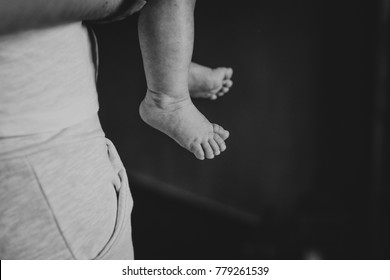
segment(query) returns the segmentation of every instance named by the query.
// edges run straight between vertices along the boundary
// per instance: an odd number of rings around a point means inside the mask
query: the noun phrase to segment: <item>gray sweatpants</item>
[[[0,138],[0,259],[133,259],[133,249],[131,235],[131,222],[130,217],[133,204],[125,170],[114,146],[104,135],[96,116],[76,126],[52,133],[9,139]]]

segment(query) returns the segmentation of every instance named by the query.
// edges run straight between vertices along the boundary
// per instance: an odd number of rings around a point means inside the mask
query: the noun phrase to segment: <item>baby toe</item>
[[[224,140],[217,134],[214,134],[214,139],[215,141],[218,145],[221,152],[225,151],[226,149],[226,144]]]
[[[217,94],[219,97],[225,95],[229,90],[229,88],[223,87]]]
[[[207,142],[203,142],[202,145],[203,150],[205,155],[207,159],[213,159],[214,157],[214,153],[209,143]]]
[[[200,144],[195,144],[197,145],[192,145],[190,149],[190,150],[196,157],[196,158],[200,160],[204,160],[204,153],[202,148]]]
[[[229,79],[227,79],[223,81],[223,87],[225,87],[229,88],[233,86],[233,81]]]
[[[223,140],[225,140],[229,137],[229,133],[228,131],[224,129],[220,126],[216,124],[213,124],[213,128],[214,132],[218,134]]]
[[[233,75],[233,69],[231,68],[226,68],[225,75],[225,79],[231,79],[231,78]]]
[[[221,85],[215,88],[210,91],[211,94],[216,94],[220,91],[222,90],[223,86],[224,85]]]
[[[216,156],[220,154],[220,150],[219,146],[216,141],[212,138],[210,140],[209,138],[209,143],[214,153],[215,156],[216,154]]]

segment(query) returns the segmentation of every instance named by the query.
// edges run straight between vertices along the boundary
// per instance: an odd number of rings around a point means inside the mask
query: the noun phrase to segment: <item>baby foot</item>
[[[231,79],[233,74],[232,68],[226,68],[222,67],[213,69],[191,62],[189,70],[189,89],[191,97],[200,98],[209,98],[214,100],[228,92],[233,84]]]
[[[226,149],[225,141],[229,136],[229,132],[225,130],[220,126],[216,124],[211,124],[197,109],[193,104],[189,96],[179,100],[173,98],[165,95],[152,92],[148,90],[145,98],[141,103],[139,109],[141,118],[148,124],[164,133],[176,141],[180,145],[194,154],[198,159],[203,160],[204,158],[211,159],[218,155]]]

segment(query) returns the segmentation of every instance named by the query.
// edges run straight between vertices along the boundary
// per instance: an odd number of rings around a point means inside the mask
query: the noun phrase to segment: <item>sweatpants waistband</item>
[[[10,137],[0,137],[0,160],[20,157],[63,145],[71,144],[71,143],[87,141],[94,138],[104,138],[105,136],[103,131],[97,114],[75,125],[57,131]]]

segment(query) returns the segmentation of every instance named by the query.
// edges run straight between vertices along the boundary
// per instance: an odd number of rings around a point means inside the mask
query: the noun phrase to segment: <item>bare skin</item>
[[[205,98],[209,99],[214,100],[224,95],[229,91],[233,84],[232,80],[233,70],[232,68],[220,67],[214,69],[200,65],[195,63],[191,63],[189,70],[189,77],[188,81],[189,85],[189,90],[191,97],[196,98]]]
[[[140,115],[143,120],[151,126],[166,134],[176,141],[179,145],[193,153],[198,159],[202,160],[206,158],[211,159],[218,155],[222,152],[226,150],[225,140],[229,137],[229,132],[225,130],[220,126],[216,124],[211,124],[196,108],[189,97],[182,100],[173,99],[168,101],[164,96],[148,90],[145,98],[140,105]]]
[[[164,132],[174,139],[178,144],[194,153],[197,158],[203,160],[205,157],[211,159],[227,149],[224,140],[228,139],[229,133],[217,124],[211,124],[196,108],[188,99],[182,101],[177,104],[172,103],[162,104],[157,98],[163,94],[153,93],[149,92],[140,107],[140,113],[143,120],[153,127],[161,131],[164,126]],[[189,69],[188,85],[189,93],[192,98],[204,98],[214,100],[228,92],[233,83],[231,80],[233,72],[231,68],[220,67],[214,69],[191,62]],[[194,126],[208,126],[208,135],[202,135],[201,138],[211,138],[209,142],[211,150],[201,140],[199,143],[191,138],[191,131],[187,132],[188,128],[194,128]],[[159,116],[158,120],[149,114],[156,114],[157,110]],[[207,132],[199,127],[197,130]],[[193,119],[194,115],[198,119]],[[148,99],[152,96],[153,100]],[[217,133],[213,134],[214,130]],[[158,108],[156,109],[155,103]]]
[[[188,83],[191,79],[190,70],[190,63],[192,54],[194,29],[193,14],[196,0],[153,0],[142,10],[139,20],[139,36],[148,88],[145,98],[141,103],[139,108],[140,116],[146,123],[164,133],[173,139],[181,146],[193,153],[200,160],[206,158],[211,159],[218,155],[226,149],[225,140],[229,137],[229,133],[220,126],[209,122],[198,110],[193,104],[190,97],[189,86],[190,84],[194,94],[204,92],[198,83]],[[210,92],[210,87],[205,90]]]

